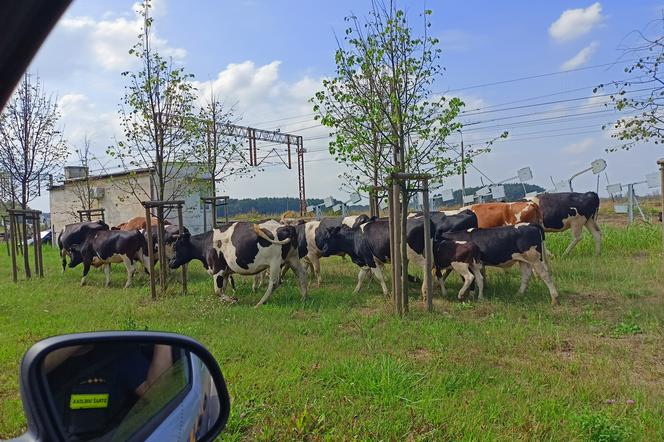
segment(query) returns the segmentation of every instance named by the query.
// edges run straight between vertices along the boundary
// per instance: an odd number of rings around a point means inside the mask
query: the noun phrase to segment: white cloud
[[[563,152],[568,154],[575,155],[579,155],[583,153],[587,152],[593,147],[594,143],[594,138],[586,138],[578,142],[569,145],[562,149]]]
[[[58,101],[61,117],[59,122],[64,128],[64,134],[68,144],[74,148],[82,146],[84,138],[89,138],[92,143],[92,151],[95,156],[101,159],[105,156],[106,147],[112,142],[114,135],[121,135],[121,129],[116,112],[101,111],[89,97],[81,93],[73,92],[62,95]],[[75,160],[71,156],[69,160]]]
[[[311,103],[308,101],[321,86],[321,79],[305,75],[293,81],[287,81],[280,77],[281,61],[276,60],[262,65],[257,64],[253,61],[249,60],[238,63],[230,63],[209,82],[195,82],[201,101],[210,96],[210,88],[225,101],[226,106],[235,105],[241,119],[238,124],[290,133],[303,136],[305,149],[307,188],[309,196],[332,194],[338,195],[339,181],[337,177],[343,169],[331,160],[327,148],[329,130],[315,121]],[[223,191],[238,197],[256,197],[258,188],[261,195],[285,195],[296,196],[298,187],[297,178],[296,158],[293,150],[293,169],[289,170],[275,158],[273,153],[270,160],[275,166],[266,167],[264,171],[253,177],[249,187],[245,179],[224,183]],[[259,159],[275,148],[285,160],[286,147],[258,142]]]
[[[68,32],[76,33],[80,40],[86,42],[87,49],[93,54],[93,59],[105,69],[119,71],[128,69],[137,63],[136,59],[127,52],[133,46],[140,31],[143,20],[138,11],[141,4],[135,3],[132,8],[132,14],[128,17],[113,17],[109,14],[105,14],[105,18],[98,20],[84,16],[67,16],[62,19],[58,26]],[[186,57],[186,50],[170,46],[166,40],[158,36],[153,29],[152,44],[164,57],[171,57],[176,61],[181,61]],[[165,5],[161,1],[155,5],[153,1],[152,15],[164,15]]]
[[[560,41],[569,41],[588,33],[597,25],[601,23],[603,19],[602,13],[602,8],[601,3],[597,2],[586,8],[566,9],[561,15],[549,28],[549,35],[554,39]]]
[[[576,55],[569,59],[564,62],[561,66],[561,70],[568,70],[577,68],[587,63],[595,52],[599,46],[598,42],[594,41],[587,46],[580,50]]]
[[[478,46],[481,41],[481,37],[474,33],[472,33],[462,29],[446,29],[439,34],[440,46],[443,50],[445,52],[451,51],[462,52],[468,51]]]

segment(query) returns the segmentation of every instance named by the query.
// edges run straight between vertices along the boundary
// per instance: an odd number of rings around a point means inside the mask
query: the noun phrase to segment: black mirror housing
[[[215,359],[203,345],[189,337],[172,333],[128,331],[113,331],[109,332],[99,332],[81,333],[51,337],[38,342],[27,351],[22,360],[20,370],[20,391],[29,430],[20,440],[65,440],[66,436],[53,406],[52,394],[44,372],[47,357],[72,347],[83,348],[113,346],[119,348],[139,345],[166,346],[178,349],[187,354],[187,363],[191,364],[191,355],[195,356],[207,370],[218,400],[218,410],[215,409],[215,422],[205,429],[206,433],[196,437],[200,441],[211,441],[224,429],[230,412],[230,399],[222,373]],[[185,394],[173,398],[171,402],[184,401]],[[189,420],[195,421],[195,416]]]

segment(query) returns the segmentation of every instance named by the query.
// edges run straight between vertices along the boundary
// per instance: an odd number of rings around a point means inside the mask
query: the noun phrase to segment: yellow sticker
[[[109,393],[105,393],[103,394],[72,394],[70,398],[70,409],[85,409],[108,408]]]

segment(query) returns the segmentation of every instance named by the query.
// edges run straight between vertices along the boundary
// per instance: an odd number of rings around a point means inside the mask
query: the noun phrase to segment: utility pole
[[[459,131],[461,138],[461,169],[462,191],[462,198],[466,196],[465,191],[465,159],[464,144],[463,137],[461,129],[459,129]],[[462,204],[463,206],[463,201]]]
[[[661,183],[660,192],[661,200],[662,220],[661,225],[662,223],[662,229],[663,251],[663,263],[664,261],[664,158],[662,158],[657,161],[660,169],[660,185]]]

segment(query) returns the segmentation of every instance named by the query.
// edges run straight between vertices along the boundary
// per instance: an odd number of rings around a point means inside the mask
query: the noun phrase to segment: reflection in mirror
[[[46,355],[41,367],[54,417],[67,440],[85,441],[89,440],[108,441],[141,440],[151,437],[157,440],[201,440],[220,417],[220,402],[214,382],[205,364],[194,354],[185,349],[168,345],[133,342],[111,342],[70,346],[55,350]]]

